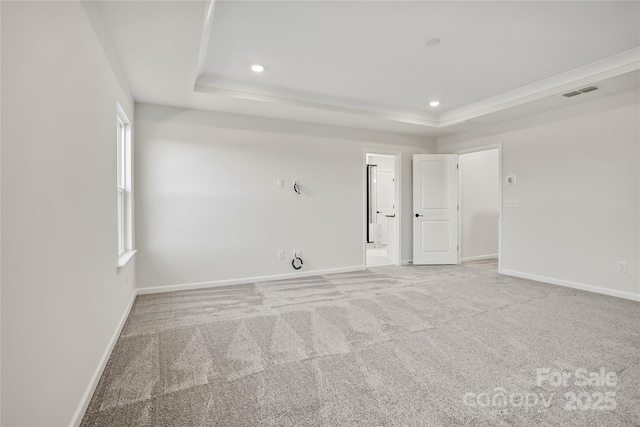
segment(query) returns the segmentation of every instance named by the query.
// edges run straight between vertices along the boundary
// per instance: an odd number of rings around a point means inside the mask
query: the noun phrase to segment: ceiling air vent
[[[582,93],[585,93],[593,91],[598,90],[598,88],[594,86],[589,86],[582,89],[577,90]]]
[[[598,87],[594,86],[590,86],[579,89],[569,92],[563,94],[564,97],[571,97],[598,90]]]

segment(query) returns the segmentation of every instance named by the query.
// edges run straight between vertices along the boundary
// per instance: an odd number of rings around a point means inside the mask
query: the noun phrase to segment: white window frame
[[[132,179],[133,173],[131,130],[131,123],[120,104],[117,104],[116,138],[117,144],[116,154],[117,158],[116,198],[117,202],[117,240],[118,268],[124,267],[135,253],[133,235],[133,192]]]

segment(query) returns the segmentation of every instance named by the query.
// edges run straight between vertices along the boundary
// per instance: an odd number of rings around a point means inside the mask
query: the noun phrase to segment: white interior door
[[[431,154],[427,155],[413,155],[413,264],[457,264],[458,260],[458,155]]]

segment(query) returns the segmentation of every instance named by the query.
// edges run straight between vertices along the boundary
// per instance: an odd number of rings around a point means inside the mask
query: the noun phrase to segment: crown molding
[[[376,111],[345,107],[334,105],[303,100],[256,93],[221,88],[199,84],[194,84],[194,92],[216,95],[238,99],[283,104],[299,107],[318,109],[328,111],[346,113],[411,124],[437,128],[440,123],[436,120],[431,120],[424,118],[411,117],[393,113]]]
[[[194,92],[247,100],[283,104],[293,106],[357,115],[435,128],[443,128],[466,122],[475,118],[559,94],[640,69],[640,48],[635,48],[573,70],[550,77],[533,83],[436,116],[428,112],[416,112],[430,117],[415,117],[386,111],[376,111],[371,108],[356,108],[294,98],[277,96],[222,88],[198,83],[194,83]],[[206,55],[206,47],[202,42],[198,62],[204,64],[204,55]],[[201,68],[197,75],[201,75]]]
[[[194,80],[195,82],[203,72],[210,38],[211,38],[212,25],[215,9],[216,0],[209,0],[206,7],[205,12],[201,34],[195,73]]]
[[[439,127],[446,127],[478,117],[565,92],[609,78],[613,77],[640,69],[640,48],[635,48],[587,65],[519,88],[445,113],[440,114]]]

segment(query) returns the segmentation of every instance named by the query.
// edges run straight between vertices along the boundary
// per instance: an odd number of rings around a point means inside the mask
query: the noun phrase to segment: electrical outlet
[[[284,260],[285,256],[285,252],[281,250],[279,251],[278,252],[278,259],[280,260]]]
[[[299,257],[301,257],[301,251],[299,250],[294,250],[293,252],[293,256],[294,258]]]
[[[277,181],[277,187],[282,188],[284,187],[284,179],[282,178],[278,178]]]
[[[507,199],[509,200],[505,200],[505,207],[508,208],[518,208],[519,206],[519,199]]]
[[[619,261],[617,271],[620,273],[627,273],[627,263],[622,261]]]

